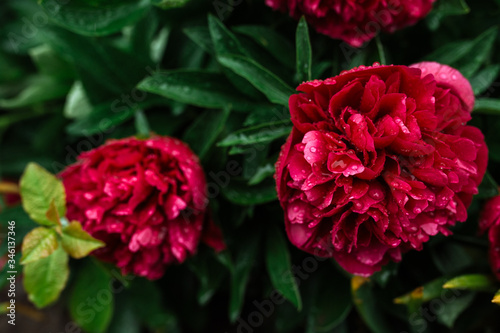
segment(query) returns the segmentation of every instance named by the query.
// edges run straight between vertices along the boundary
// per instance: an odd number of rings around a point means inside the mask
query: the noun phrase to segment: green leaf
[[[132,302],[126,295],[122,294],[116,294],[115,306],[116,306],[111,323],[110,324],[107,333],[141,333],[141,324],[134,310]],[[79,331],[73,332],[75,333]]]
[[[474,264],[474,260],[466,250],[461,246],[455,242],[451,241],[436,244],[430,247],[430,251],[432,258],[432,260],[443,275],[448,274],[457,274]]]
[[[156,284],[143,278],[135,278],[131,285],[130,290],[127,291],[132,301],[134,312],[151,331],[166,332],[171,332],[175,333],[179,332],[178,328],[177,319],[170,310],[166,309],[162,300],[162,293]],[[147,298],[147,302],[143,301]]]
[[[27,78],[24,83],[25,87],[17,96],[7,99],[0,99],[0,108],[8,109],[12,109],[24,107],[60,98],[66,95],[70,87],[68,83],[60,80],[53,76],[43,75],[37,75]]]
[[[94,250],[105,246],[105,243],[93,237],[85,231],[82,228],[81,224],[76,221],[72,221],[71,223],[63,228],[61,238],[62,236],[62,246],[64,249],[72,258],[79,259],[84,257]]]
[[[262,182],[257,185],[248,187],[248,183],[234,180],[228,186],[222,188],[222,192],[226,199],[236,204],[245,206],[250,205],[254,205],[261,204],[273,201],[277,199],[275,184],[272,180]]]
[[[225,75],[233,85],[235,87],[244,94],[253,98],[259,98],[260,94],[251,83],[235,73],[230,69],[225,67],[221,62],[221,57],[224,56],[234,55],[247,56],[249,55],[235,35],[225,27],[221,21],[210,14],[208,17],[208,21],[209,31],[217,61],[223,66],[223,71]]]
[[[409,306],[416,303],[416,304],[420,305],[425,302],[427,302],[438,297],[442,295],[443,289],[443,285],[446,281],[446,277],[440,277],[429,282],[422,286],[416,288],[408,293],[398,297],[393,300],[395,304],[405,304]]]
[[[295,69],[295,62],[293,58],[295,51],[292,44],[280,34],[275,31],[275,30],[265,26],[249,25],[235,26],[232,30],[250,37],[269,52],[277,60],[281,61],[286,66],[291,69]]]
[[[163,9],[178,8],[183,6],[191,0],[152,0],[152,3],[157,6]]]
[[[428,25],[431,30],[436,30],[440,25],[442,19],[448,16],[460,15],[464,15],[470,12],[470,9],[464,0],[441,0],[436,3],[433,9],[426,18]]]
[[[479,95],[483,93],[492,85],[494,81],[498,76],[500,72],[500,65],[496,64],[497,65],[491,65],[486,67],[471,78],[470,81],[472,87],[475,95]]]
[[[183,29],[183,32],[195,43],[201,48],[205,51],[210,54],[214,54],[215,52],[213,44],[211,41],[211,37],[209,29],[206,27],[190,27]]]
[[[24,279],[23,281],[25,290],[27,291],[29,300],[35,304],[37,308],[42,308],[56,301],[65,286],[69,276],[68,261],[68,256],[60,246],[52,254],[45,258],[29,263],[24,266]]]
[[[373,290],[373,286],[364,278],[358,276],[352,277],[351,288],[352,294],[355,306],[365,323],[371,330],[374,333],[385,333],[393,331],[386,320],[377,301],[376,297]]]
[[[214,16],[210,14],[208,17],[208,23],[210,35],[213,43],[215,52],[218,56],[229,55],[237,55],[246,56],[247,54],[234,34],[229,31],[224,25],[221,21]]]
[[[212,256],[212,252],[209,255],[208,251],[202,251],[189,260],[187,264],[191,270],[195,272],[200,282],[200,287],[197,294],[198,298],[198,302],[200,305],[204,305],[208,303],[217,290],[225,275],[227,275],[227,270],[223,268],[222,264]]]
[[[320,277],[320,281],[317,290],[310,315],[311,323],[314,332],[330,332],[343,321],[351,311],[353,304],[350,291],[349,280],[337,272],[334,274],[330,274],[326,276]]]
[[[29,54],[37,68],[39,73],[48,76],[54,77],[58,79],[65,80],[73,80],[76,74],[73,66],[66,61],[61,58],[48,44],[43,44],[36,47],[29,49]]]
[[[60,216],[66,216],[66,210],[65,191],[62,182],[36,163],[29,163],[21,177],[20,184],[20,190],[22,199],[23,207],[30,217],[36,222],[42,225],[50,226],[56,224],[47,218],[46,214],[53,200]]]
[[[151,131],[149,125],[149,123],[145,114],[141,109],[135,111],[135,127],[138,135],[144,137],[149,137]]]
[[[238,110],[245,110],[250,108],[251,103],[242,95],[228,88],[232,85],[225,79],[223,75],[212,72],[191,70],[159,71],[140,82],[138,88],[144,91],[156,94],[184,103],[201,107],[212,108],[220,108],[229,107]]]
[[[300,293],[291,269],[291,262],[287,244],[280,230],[273,226],[270,226],[267,233],[266,250],[266,263],[268,272],[274,288],[293,304],[300,311],[302,307],[302,302]]]
[[[240,314],[243,305],[246,288],[250,275],[251,270],[257,253],[260,236],[254,232],[241,240],[241,245],[234,261],[234,266],[231,279],[231,291],[229,305],[229,317],[232,322],[236,321]]]
[[[500,115],[500,99],[484,98],[480,98],[475,100],[474,112],[476,113],[492,115]]]
[[[467,293],[456,297],[454,297],[452,301],[447,302],[443,302],[443,307],[436,313],[438,321],[449,328],[453,327],[456,320],[459,318],[460,314],[470,306],[474,299],[475,295],[474,293]]]
[[[235,55],[226,55],[218,57],[220,63],[245,79],[261,92],[273,103],[284,105],[288,105],[288,98],[296,92],[279,78],[253,60],[243,56]]]
[[[130,96],[137,83],[151,72],[153,64],[136,53],[121,49],[114,45],[106,38],[88,38],[56,27],[43,30],[43,36],[53,49],[71,60],[76,68],[89,101],[94,105],[106,104],[107,108],[119,109],[121,105],[126,104],[125,98],[129,98],[129,105],[133,96]]]
[[[87,260],[84,265],[78,272],[73,287],[69,296],[69,311],[72,318],[84,331],[96,333],[102,333],[106,331],[112,317],[114,305],[114,296],[111,288],[112,282],[111,277],[100,265],[91,260]]]
[[[487,171],[481,183],[478,188],[479,192],[477,195],[478,198],[488,199],[493,197],[499,194],[498,188],[499,188],[497,183],[496,182],[493,178],[491,174]]]
[[[274,175],[275,171],[275,169],[274,164],[268,163],[263,166],[258,167],[256,171],[250,180],[248,181],[248,185],[252,186],[253,185],[259,184],[261,182],[265,179]]]
[[[308,28],[307,23],[304,16],[302,16],[298,24],[296,34],[296,67],[298,82],[308,81],[312,79],[311,73],[312,65],[312,50],[310,42]]]
[[[192,124],[186,131],[183,138],[184,141],[189,144],[190,148],[198,155],[200,159],[203,159],[209,150],[214,144],[217,138],[223,129],[230,113],[230,108],[224,108],[221,110],[207,110],[195,120]]]
[[[53,22],[67,29],[76,33],[88,36],[101,36],[120,31],[124,27],[132,24],[138,21],[146,12],[150,7],[150,0],[140,0],[132,1],[132,0],[116,2],[105,6],[93,6],[85,4],[80,1],[75,1],[60,3],[48,0],[40,0],[39,3],[49,16]]]
[[[219,141],[218,146],[224,147],[238,145],[251,145],[259,143],[267,143],[279,138],[281,138],[289,135],[292,128],[288,119],[284,121],[280,121],[269,123],[267,123],[252,127],[243,129],[230,134],[220,142]]]
[[[472,42],[470,51],[456,63],[452,64],[467,78],[472,77],[483,64],[489,56],[497,36],[498,28],[496,26],[491,28],[484,32],[473,40]]]
[[[23,241],[22,248],[22,253],[21,264],[25,265],[30,263],[47,257],[53,253],[58,247],[58,243],[57,234],[55,230],[43,227],[39,227],[34,229],[29,233],[25,237]]]
[[[87,116],[91,113],[93,108],[89,101],[87,97],[81,81],[76,81],[68,93],[66,98],[66,102],[64,106],[64,116],[71,119],[80,118]]]
[[[424,59],[429,61],[433,61],[441,63],[450,65],[452,64],[461,58],[471,50],[473,42],[471,41],[459,41],[455,42],[451,42],[444,45],[425,57]]]
[[[459,276],[445,282],[442,288],[449,289],[471,290],[474,291],[495,291],[495,284],[489,275],[477,274],[468,274],[466,275]]]

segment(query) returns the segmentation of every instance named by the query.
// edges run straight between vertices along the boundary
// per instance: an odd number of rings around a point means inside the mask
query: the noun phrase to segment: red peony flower
[[[490,244],[489,255],[490,264],[494,273],[498,280],[500,280],[500,196],[496,196],[488,201],[485,205],[481,213],[480,224],[480,228],[481,232],[488,231],[488,236]]]
[[[132,273],[152,279],[156,279],[162,276],[167,265],[174,263],[181,263],[189,256],[195,254],[200,238],[218,251],[224,248],[220,230],[209,221],[205,227],[207,198],[205,193],[206,181],[197,157],[185,144],[174,138],[156,136],[146,140],[131,138],[109,141],[103,146],[81,154],[76,164],[70,166],[61,173],[66,191],[68,206],[68,219],[80,221],[87,232],[106,243],[106,247],[96,250],[93,254],[102,260],[115,263],[121,269],[123,274]]]
[[[297,89],[304,93],[291,95],[289,105],[293,129],[276,164],[276,179],[278,196],[285,213],[286,230],[292,243],[303,250],[316,255],[334,257],[343,268],[354,274],[369,276],[390,260],[400,261],[402,253],[412,248],[420,250],[429,237],[441,233],[447,235],[456,221],[466,221],[468,207],[485,172],[487,161],[487,150],[482,133],[477,128],[464,125],[469,120],[473,104],[473,94],[469,82],[457,71],[447,66],[434,63],[421,63],[413,66],[387,66],[359,67],[323,81],[317,80],[301,84]]]
[[[304,14],[307,22],[319,32],[333,38],[342,40],[355,47],[359,47],[365,42],[370,40],[377,35],[379,31],[393,32],[406,26],[412,25],[427,15],[432,7],[432,3],[436,0],[418,0],[414,1],[386,0],[363,1],[345,0],[266,0],[266,4],[275,10],[288,11],[291,17],[298,19]]]

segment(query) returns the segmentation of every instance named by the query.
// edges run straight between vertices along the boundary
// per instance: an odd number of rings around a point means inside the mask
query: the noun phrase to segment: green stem
[[[378,34],[375,39],[378,51],[380,60],[380,62],[382,65],[386,65],[387,63],[387,62],[384,49],[380,39],[380,37]]]

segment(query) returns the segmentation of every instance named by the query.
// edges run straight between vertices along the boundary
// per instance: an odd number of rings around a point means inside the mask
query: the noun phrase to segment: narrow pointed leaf
[[[291,269],[291,262],[287,244],[280,230],[275,227],[270,227],[267,235],[266,248],[266,260],[267,270],[272,282],[273,286],[300,311],[302,307],[302,302],[300,293]]]
[[[288,99],[295,91],[275,75],[257,63],[253,60],[246,57],[234,55],[219,56],[219,62],[224,66],[228,68],[248,81],[257,89],[265,95],[271,102],[283,105],[288,105]]]
[[[184,103],[201,107],[212,108],[222,108],[230,106],[237,110],[244,110],[250,107],[249,101],[243,96],[237,92],[230,89],[231,85],[223,75],[213,72],[189,70],[175,70],[158,72],[140,82],[138,88],[144,91],[156,94]]]
[[[471,290],[476,291],[484,291],[495,290],[495,285],[493,281],[490,276],[481,274],[469,274],[465,275],[459,276],[445,282],[442,288],[449,289]]]
[[[296,33],[296,69],[299,82],[308,81],[312,79],[311,75],[312,61],[312,51],[309,36],[308,28],[307,23],[304,16],[299,21]]]

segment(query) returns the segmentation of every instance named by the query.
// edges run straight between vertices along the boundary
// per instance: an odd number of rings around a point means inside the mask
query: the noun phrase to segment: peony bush
[[[114,333],[118,332],[335,333],[498,332],[500,295],[499,250],[500,76],[499,2],[482,0],[350,1],[132,0],[119,1],[9,0],[0,3],[0,168],[0,332]]]

